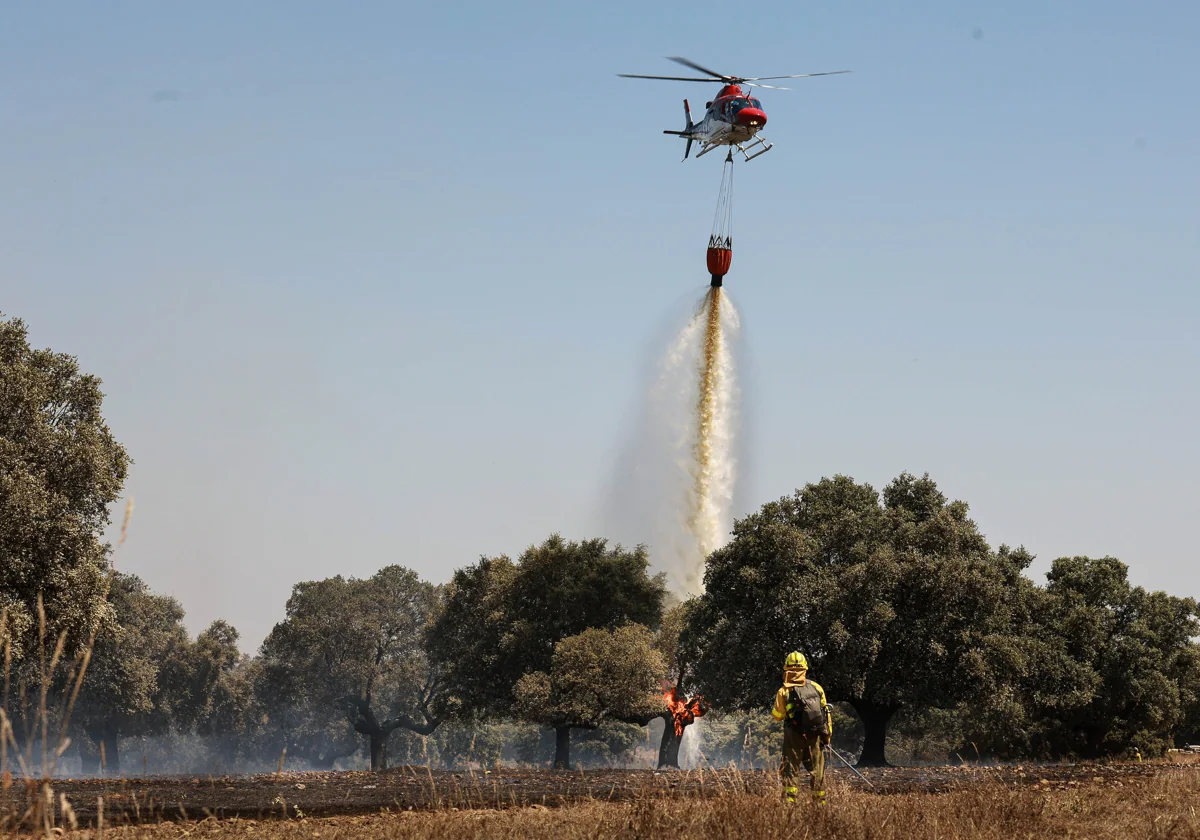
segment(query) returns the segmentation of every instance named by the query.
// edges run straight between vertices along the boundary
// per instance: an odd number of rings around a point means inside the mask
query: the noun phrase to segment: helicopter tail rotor
[[[694,127],[690,106],[686,98],[683,102],[685,112],[686,126],[686,131],[691,132]],[[693,138],[688,135],[685,151],[684,162],[688,159],[693,142]]]

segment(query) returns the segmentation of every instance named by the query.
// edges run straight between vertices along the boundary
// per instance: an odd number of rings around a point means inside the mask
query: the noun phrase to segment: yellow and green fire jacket
[[[821,705],[826,717],[827,736],[831,738],[832,734],[832,723],[830,711],[826,696],[822,687],[814,681],[806,679],[806,670],[797,668],[784,668],[783,686],[776,692],[774,705],[772,709],[772,716],[777,720],[784,720],[786,716],[786,709],[791,688],[807,684],[814,688],[820,697]]]

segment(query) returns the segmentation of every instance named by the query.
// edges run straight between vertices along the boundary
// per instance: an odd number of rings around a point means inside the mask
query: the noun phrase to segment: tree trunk
[[[860,700],[852,700],[851,703],[863,724],[865,732],[863,751],[857,763],[861,767],[878,767],[889,766],[884,753],[888,723],[897,710],[899,706],[884,706]]]
[[[88,729],[87,734],[94,745],[94,762],[92,772],[98,772],[107,775],[120,775],[119,736],[118,726],[111,722],[105,722]],[[89,764],[88,759],[84,759],[84,749],[81,744],[80,754],[84,764]]]
[[[88,738],[79,737],[79,741],[78,752],[81,763],[81,773],[84,775],[98,775],[100,770],[100,760],[98,747],[91,743],[89,734]]]
[[[103,740],[103,755],[106,775],[119,776],[121,772],[118,734],[115,727],[107,727],[104,733]]]
[[[672,717],[668,714],[664,720],[664,729],[660,744],[658,756],[658,769],[669,768],[679,768],[679,754],[683,735],[686,731],[687,724],[684,725],[683,733],[676,735]]]
[[[439,726],[440,719],[432,717],[425,711],[426,722],[418,725],[405,714],[380,722],[372,710],[369,697],[360,697],[347,699],[352,711],[351,721],[355,730],[369,738],[372,770],[387,770],[386,740],[396,728],[405,728],[419,735],[428,736]]]
[[[387,747],[386,745],[388,734],[378,730],[369,734],[371,767],[372,771],[387,770]]]
[[[554,765],[554,769],[570,769],[570,733],[571,727],[565,725],[555,727],[556,739]]]

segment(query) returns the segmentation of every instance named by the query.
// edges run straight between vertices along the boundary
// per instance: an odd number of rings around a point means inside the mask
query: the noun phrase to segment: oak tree
[[[901,706],[953,706],[974,692],[986,692],[993,678],[992,665],[1000,641],[1023,629],[1014,625],[1013,593],[1019,589],[1024,553],[992,552],[961,501],[948,501],[931,479],[904,473],[879,492],[842,475],[821,480],[736,522],[731,542],[708,557],[704,588],[690,619],[683,643],[692,651],[698,682],[706,697],[720,707],[750,710],[767,706],[781,682],[783,660],[791,649],[807,653],[812,677],[823,685],[831,702],[843,699],[853,707],[866,728],[862,764],[883,764],[887,723]]]
[[[605,721],[623,721],[660,710],[663,703],[659,686],[663,671],[662,658],[654,648],[654,636],[645,626],[630,624],[613,630],[591,629],[556,642],[549,670],[529,672],[520,678],[515,688],[517,714],[526,720],[553,728],[556,733],[555,768],[570,769],[570,729],[597,730]]]
[[[1068,557],[1055,560],[1047,576],[1047,591],[1053,599],[1050,618],[1053,628],[1063,637],[1073,659],[1092,671],[1096,685],[1089,702],[1046,714],[1053,725],[1046,728],[1053,752],[1089,758],[1138,751],[1158,755],[1173,744],[1174,734],[1184,734],[1200,688],[1200,650],[1194,641],[1200,634],[1200,607],[1195,600],[1149,591],[1128,582],[1128,566],[1115,558]]]
[[[96,637],[72,717],[84,772],[95,772],[103,762],[106,772],[120,773],[119,738],[137,735],[160,735],[170,731],[186,678],[189,638],[183,623],[184,612],[177,599],[153,593],[138,576],[114,572],[108,594],[109,605],[114,617]]]
[[[604,538],[571,543],[555,534],[538,546],[531,546],[515,561],[506,557],[486,558],[456,572],[450,584],[445,609],[430,631],[428,650],[445,678],[448,691],[462,716],[473,719],[501,718],[509,714],[516,701],[516,687],[523,676],[537,672],[551,673],[557,643],[590,629],[613,630],[630,623],[658,628],[665,591],[664,576],[648,574],[649,562],[645,548],[609,547]],[[557,744],[569,743],[569,724],[558,725]],[[556,756],[556,765],[565,764],[566,754]]]
[[[20,319],[6,319],[0,312],[0,612],[5,618],[17,670],[30,658],[38,635],[37,601],[43,597],[50,645],[65,631],[67,657],[74,655],[111,616],[105,596],[109,546],[100,540],[110,520],[110,508],[120,494],[131,458],[114,438],[103,417],[100,379],[81,370],[75,356],[30,348],[26,326]]]
[[[296,584],[286,606],[286,618],[274,627],[261,647],[262,683],[259,693],[289,752],[324,766],[353,751],[347,728],[367,738],[372,769],[387,768],[386,741],[400,727],[426,736],[434,731],[443,718],[439,680],[423,650],[424,634],[440,610],[440,589],[403,567],[392,564],[366,579],[336,577]]]

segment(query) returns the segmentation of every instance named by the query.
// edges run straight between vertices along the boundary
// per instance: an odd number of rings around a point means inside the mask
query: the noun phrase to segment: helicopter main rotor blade
[[[631,74],[616,74],[620,77],[691,82],[700,82],[734,84],[745,84],[750,87],[756,87],[775,90],[792,90],[787,87],[759,84],[758,82],[768,80],[795,79],[848,73],[853,72],[848,70],[834,71],[766,77],[742,77],[719,74],[688,59],[676,56],[668,59],[703,73],[709,74],[712,79],[689,77],[673,77],[653,75]]]
[[[848,70],[832,71],[813,73],[782,76],[764,77],[752,77],[740,80],[749,82],[753,81],[768,80],[785,79],[804,78],[829,75],[843,74],[853,72]]]
[[[671,77],[651,75],[629,74],[615,74],[620,77],[629,78],[651,79],[696,82],[703,82],[709,84],[714,84],[721,81],[718,79],[687,77]]]
[[[719,80],[729,81],[735,78],[725,74],[721,74],[699,65],[685,58],[676,56],[677,57],[668,57],[668,59],[686,66],[698,71],[709,74]]]

